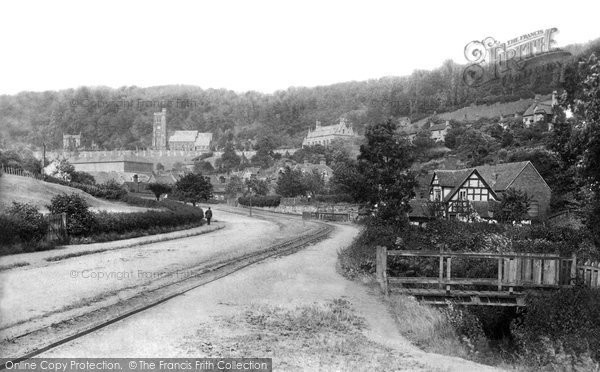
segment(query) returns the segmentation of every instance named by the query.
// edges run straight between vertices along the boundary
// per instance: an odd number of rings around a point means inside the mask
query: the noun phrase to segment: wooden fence
[[[39,179],[43,179],[43,175],[31,172],[26,170],[9,167],[5,167],[3,164],[2,166],[0,166],[2,172],[7,174],[19,176],[32,178]]]
[[[474,285],[495,287],[499,292],[506,288],[511,293],[515,287],[540,288],[556,287],[573,284],[576,277],[577,270],[575,257],[565,259],[556,254],[539,254],[508,252],[502,253],[459,252],[439,251],[419,251],[389,250],[385,247],[377,247],[377,271],[378,279],[386,291],[388,283],[399,284],[411,283],[416,284],[437,284],[438,288],[445,288],[447,292],[457,285],[467,286]],[[387,278],[387,260],[388,256],[432,258],[439,258],[439,268],[437,277],[401,277]],[[453,278],[452,273],[452,260],[461,258],[474,259],[485,259],[497,261],[497,276],[493,278]]]
[[[577,266],[577,272],[578,278],[581,282],[584,285],[591,288],[600,288],[600,262],[592,262],[588,261],[584,263]]]
[[[351,220],[351,213],[345,213],[323,212],[308,212],[306,211],[302,213],[302,219],[315,219],[327,221],[342,222],[346,222]]]

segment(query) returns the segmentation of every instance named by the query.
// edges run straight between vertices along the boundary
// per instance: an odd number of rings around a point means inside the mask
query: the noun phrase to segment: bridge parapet
[[[419,300],[433,304],[445,304],[447,300],[466,305],[523,306],[525,293],[562,288],[574,285],[578,280],[591,288],[600,288],[600,264],[588,262],[579,266],[575,255],[566,258],[556,254],[508,252],[495,253],[407,250],[389,250],[385,247],[378,246],[376,258],[377,279],[384,293],[388,294],[391,290],[415,296]],[[388,277],[388,258],[393,256],[409,258],[438,258],[438,277]],[[492,278],[455,278],[452,273],[452,261],[458,259],[497,260],[497,276]]]

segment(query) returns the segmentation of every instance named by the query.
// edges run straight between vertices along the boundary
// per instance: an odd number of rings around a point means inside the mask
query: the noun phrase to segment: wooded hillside
[[[306,130],[319,120],[325,125],[332,124],[343,114],[352,122],[359,133],[363,133],[366,124],[392,117],[409,116],[414,121],[432,114],[455,110],[473,104],[516,101],[521,98],[531,98],[536,94],[548,94],[559,88],[569,65],[595,51],[600,51],[600,38],[584,45],[575,45],[564,48],[574,55],[559,62],[554,61],[527,69],[516,75],[507,76],[477,88],[466,86],[462,77],[464,67],[449,60],[433,71],[415,71],[409,76],[383,78],[359,82],[349,82],[311,88],[291,88],[271,94],[252,92],[238,93],[223,89],[203,89],[195,86],[125,87],[114,89],[103,87],[83,87],[61,91],[25,92],[12,96],[0,96],[0,148],[41,145],[44,140],[50,149],[62,147],[62,133],[76,134],[81,132],[85,146],[90,147],[93,141],[101,149],[131,149],[147,147],[151,144],[152,114],[167,106],[169,130],[185,129],[213,132],[217,141],[217,146],[222,147],[227,140],[232,139],[240,146],[246,141],[269,135],[278,146],[299,146]]]

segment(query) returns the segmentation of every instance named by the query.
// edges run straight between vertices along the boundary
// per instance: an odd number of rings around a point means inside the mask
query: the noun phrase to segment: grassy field
[[[13,201],[23,203],[29,203],[37,206],[42,213],[48,213],[46,205],[50,203],[51,198],[56,195],[64,193],[76,193],[84,197],[90,206],[90,209],[94,211],[106,210],[108,212],[142,212],[148,210],[147,208],[130,206],[124,203],[114,202],[104,200],[96,198],[80,190],[73,188],[56,184],[45,182],[31,178],[4,174],[0,178],[0,214],[11,206]]]

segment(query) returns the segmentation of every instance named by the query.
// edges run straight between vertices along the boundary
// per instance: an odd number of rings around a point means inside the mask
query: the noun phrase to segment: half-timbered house
[[[551,193],[550,188],[530,161],[481,166],[473,168],[454,170],[435,170],[431,175],[419,178],[427,185],[421,185],[418,194],[423,199],[417,199],[411,203],[412,211],[410,217],[416,219],[443,215],[449,217],[475,212],[482,218],[493,218],[492,207],[490,203],[499,200],[503,192],[510,188],[526,192],[531,199],[529,214],[531,218],[542,217],[547,214]],[[423,191],[428,190],[428,195]]]

